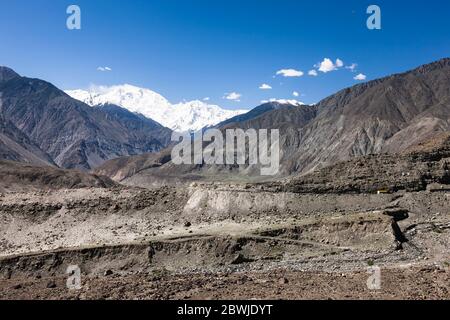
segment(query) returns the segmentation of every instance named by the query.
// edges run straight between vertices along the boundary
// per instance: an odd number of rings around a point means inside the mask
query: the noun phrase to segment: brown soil
[[[415,299],[450,299],[450,273],[449,269],[434,267],[418,267],[412,268],[381,269],[381,290],[368,290],[366,283],[369,275],[362,271],[358,272],[336,273],[287,271],[279,270],[268,272],[260,272],[225,274],[151,275],[142,275],[122,276],[114,275],[82,279],[83,285],[81,290],[70,291],[65,287],[66,278],[17,279],[0,281],[0,299],[161,299],[167,300],[190,299],[197,300],[224,299],[228,300],[253,298],[258,299],[281,300],[314,299]]]

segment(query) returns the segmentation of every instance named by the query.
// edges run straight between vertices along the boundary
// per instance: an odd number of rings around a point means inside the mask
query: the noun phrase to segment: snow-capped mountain
[[[172,107],[176,113],[177,117],[173,117],[173,119],[168,119],[169,126],[167,126],[173,130],[182,132],[189,130],[196,131],[208,126],[213,126],[223,121],[238,115],[248,112],[248,110],[226,110],[219,107],[219,106],[207,104],[204,102],[197,100],[186,102],[173,105]]]
[[[182,132],[191,131],[197,131],[207,126],[213,126],[234,116],[248,112],[248,110],[226,110],[214,105],[210,105],[202,101],[197,100],[175,104],[171,104],[168,100],[159,94],[151,90],[126,84],[108,87],[102,86],[93,86],[88,90],[71,90],[65,91],[68,95],[91,106],[95,106],[107,104],[113,104],[124,108],[132,112],[139,113],[158,122],[164,126],[176,131]]]
[[[271,99],[269,100],[264,100],[260,102],[263,103],[263,104],[271,102],[272,103],[276,103],[288,105],[299,106],[303,106],[306,104],[302,102],[294,99]]]

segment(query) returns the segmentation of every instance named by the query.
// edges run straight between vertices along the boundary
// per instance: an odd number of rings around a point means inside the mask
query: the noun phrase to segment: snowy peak
[[[291,99],[272,99],[268,100],[261,101],[263,104],[268,103],[277,103],[283,105],[301,106],[302,106],[306,105],[302,102],[297,100]]]
[[[248,112],[247,110],[242,110],[232,111],[223,109],[215,105],[210,105],[204,102],[197,100],[189,102],[181,103],[172,106],[174,110],[177,113],[178,117],[172,121],[171,126],[175,131],[187,131],[182,128],[191,128],[192,131],[198,131],[205,127],[213,126],[227,119],[234,117],[234,116]]]
[[[127,109],[132,112],[140,113],[146,116],[150,114],[159,114],[162,109],[167,109],[171,107],[169,101],[162,96],[148,89],[138,87],[127,84],[124,85],[108,87],[104,86],[92,86],[88,91],[80,90],[67,91],[65,92],[74,98],[82,101],[91,106],[110,104],[117,105]]]
[[[120,106],[132,112],[139,113],[175,131],[185,132],[188,131],[197,131],[207,126],[212,126],[237,115],[247,112],[247,110],[226,110],[214,105],[210,105],[204,102],[198,100],[173,104],[161,95],[151,90],[126,84],[122,85],[108,87],[102,86],[93,86],[88,90],[71,90],[65,92],[70,96],[91,106],[95,106],[107,104],[112,104]]]

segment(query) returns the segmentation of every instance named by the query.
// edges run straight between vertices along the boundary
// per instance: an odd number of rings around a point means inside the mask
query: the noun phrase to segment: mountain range
[[[0,67],[0,154],[2,159],[18,161],[39,165],[56,165],[62,168],[88,170],[100,165],[105,161],[119,157],[139,154],[161,150],[169,144],[172,131],[154,121],[114,105],[107,105],[97,108],[93,108],[73,98],[46,81],[24,77],[19,75],[11,69],[4,67]]]
[[[143,185],[161,180],[168,182],[172,177],[177,181],[201,179],[257,179],[258,166],[174,166],[170,160],[170,138],[172,130],[149,118],[149,113],[174,121],[172,127],[181,131],[187,128],[194,130],[212,126],[222,130],[230,128],[280,129],[281,159],[279,177],[309,173],[339,162],[366,155],[402,152],[440,133],[450,131],[450,59],[446,58],[404,73],[393,75],[344,89],[314,105],[305,105],[288,101],[270,101],[246,113],[237,112],[219,115],[220,111],[201,102],[195,108],[195,102],[181,106],[171,105],[166,99],[150,90],[127,86],[99,90],[99,94],[90,93],[83,97],[80,90],[77,95],[88,104],[73,98],[46,81],[24,77],[5,67],[0,67],[0,159],[39,165],[57,166],[62,168],[89,170],[96,168],[97,173],[136,184]],[[182,115],[183,107],[190,116],[185,116],[181,125],[175,117],[169,119],[174,108]]]
[[[138,113],[143,115],[158,122],[171,130],[180,132],[197,131],[209,126],[213,126],[234,116],[248,112],[248,110],[227,110],[223,109],[218,106],[208,104],[202,101],[197,100],[175,104],[171,104],[168,100],[161,95],[151,90],[126,84],[122,85],[108,87],[100,86],[93,86],[88,90],[69,90],[65,92],[74,98],[94,107],[106,104],[113,104],[126,109],[134,113]]]
[[[275,102],[264,104],[246,114],[237,116],[219,124],[217,128],[222,129],[231,128],[280,129],[281,167],[279,177],[291,175],[302,175],[339,162],[365,155],[401,152],[437,135],[450,130],[450,59],[446,58],[404,73],[393,75],[344,89],[312,106],[283,104]],[[231,179],[252,179],[257,171],[254,166],[209,166],[205,165],[187,166],[175,166],[164,156],[148,155],[146,161],[144,156],[139,156],[139,162],[132,159],[107,162],[96,171],[117,178],[127,183],[141,185],[153,184],[162,177],[165,184],[171,176],[176,181],[198,179],[224,180]],[[165,150],[162,155],[169,154]],[[138,163],[144,165],[139,168]]]

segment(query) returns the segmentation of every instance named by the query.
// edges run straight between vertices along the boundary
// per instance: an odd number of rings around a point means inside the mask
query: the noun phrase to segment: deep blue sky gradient
[[[289,78],[273,77],[277,70],[291,67],[306,72],[326,57],[334,59],[341,58],[346,64],[359,63],[358,71],[367,75],[368,80],[409,69],[450,55],[450,0],[411,1],[403,0],[378,0],[374,1],[356,0],[303,1],[299,0],[129,0],[0,0],[0,64],[11,67],[23,75],[45,79],[64,89],[87,88],[90,84],[105,85],[128,83],[149,88],[162,94],[172,102],[210,97],[212,102],[228,108],[253,108],[262,100],[273,98],[292,98],[292,91],[303,93],[299,99],[307,103],[314,103],[340,89],[358,83],[352,78],[356,75],[345,69],[313,77]],[[71,4],[78,4],[82,11],[82,31],[69,31],[66,27],[66,7]],[[369,4],[378,4],[382,10],[382,31],[371,31],[366,28],[366,10]],[[241,102],[234,102],[223,99],[224,94],[233,91],[243,94]],[[269,83],[274,90],[262,91],[257,88],[263,83]],[[98,72],[98,66],[110,66],[113,72]]]

